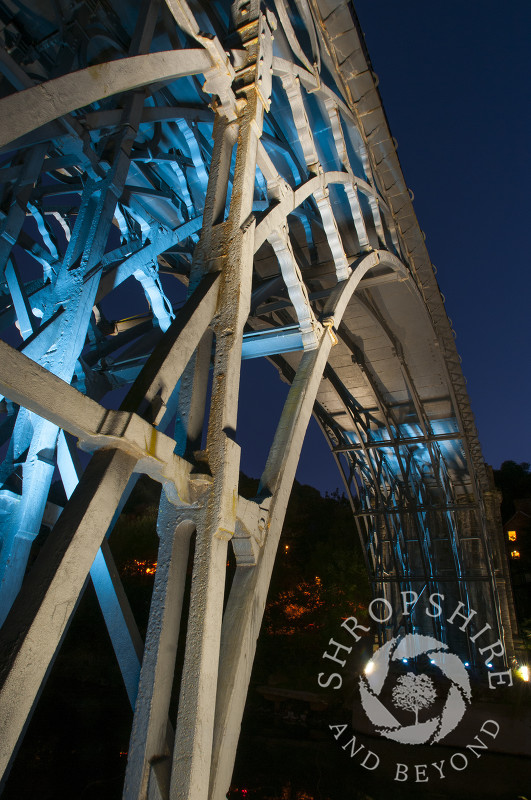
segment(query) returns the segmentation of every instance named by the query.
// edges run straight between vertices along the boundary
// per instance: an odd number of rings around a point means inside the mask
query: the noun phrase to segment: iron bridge
[[[452,330],[399,162],[355,12],[347,0],[87,0],[77,3],[47,0],[0,0],[0,267],[0,377],[1,405],[0,537],[0,761],[6,775],[89,576],[99,599],[134,713],[124,798],[222,799],[229,786],[256,643],[288,500],[308,422],[315,415],[343,476],[374,592],[388,601],[393,612],[381,630],[381,640],[409,630],[435,636],[473,664],[478,660],[472,637],[486,624],[503,645],[494,666],[503,669],[513,652],[514,617],[494,492],[479,446]],[[157,525],[160,547],[147,638],[141,641],[106,540],[139,474],[146,474],[163,485]],[[238,494],[240,447],[236,441],[241,360],[267,357],[291,385],[254,499]],[[168,715],[191,537],[196,546],[177,725]],[[401,592],[424,599],[437,592],[472,621],[461,628],[400,607]],[[231,546],[238,564],[223,611],[227,548]],[[52,529],[31,570],[27,566],[34,539]],[[48,494],[58,477],[69,500],[63,509]]]

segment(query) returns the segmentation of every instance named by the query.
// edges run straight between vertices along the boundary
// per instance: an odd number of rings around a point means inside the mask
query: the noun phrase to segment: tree
[[[398,679],[392,693],[392,698],[395,705],[400,708],[415,713],[415,724],[418,724],[418,714],[419,710],[429,707],[436,698],[436,693],[433,682],[427,675],[423,674],[417,675],[410,672]]]
[[[494,478],[496,486],[502,491],[502,495],[501,512],[503,521],[506,522],[514,514],[515,508],[514,499],[531,498],[531,478],[530,465],[527,461],[519,464],[511,460],[503,462],[499,470],[494,470]]]

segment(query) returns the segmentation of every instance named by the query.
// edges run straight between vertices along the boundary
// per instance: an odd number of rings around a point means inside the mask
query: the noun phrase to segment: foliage
[[[259,640],[253,676],[254,683],[270,682],[290,689],[315,691],[318,687],[316,681],[320,659],[329,639],[337,634],[342,620],[353,615],[362,623],[366,620],[370,589],[363,556],[355,528],[349,503],[345,497],[337,495],[322,497],[316,489],[295,482],[290,499],[265,611],[263,629]]]
[[[494,470],[494,478],[496,486],[502,491],[502,501],[501,508],[503,521],[505,522],[511,517],[515,510],[514,499],[531,498],[531,478],[530,465],[527,461],[519,464],[511,460],[503,462],[499,470]]]

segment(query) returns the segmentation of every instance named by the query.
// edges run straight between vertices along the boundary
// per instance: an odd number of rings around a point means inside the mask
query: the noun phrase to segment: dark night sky
[[[503,460],[531,461],[531,432],[529,408],[531,393],[529,324],[531,287],[527,186],[530,175],[529,34],[531,27],[531,4],[525,0],[496,1],[450,0],[440,2],[381,0],[356,0],[355,4],[375,70],[381,80],[379,88],[392,132],[398,141],[398,151],[406,181],[415,193],[414,205],[445,298],[447,313],[452,319],[485,460],[497,468]]]
[[[392,134],[398,141],[398,152],[406,182],[415,194],[414,207],[428,247],[455,331],[485,460],[496,468],[505,460],[531,461],[529,409],[531,395],[529,322],[531,290],[528,202],[524,187],[529,172],[529,32],[531,28],[531,4],[526,1],[496,2],[492,0],[429,2],[422,0],[356,0],[355,5],[366,39]],[[312,423],[303,452],[297,478],[327,491],[340,485],[339,476],[316,423]],[[241,465],[252,474],[259,474],[258,461],[248,449],[265,440],[282,405],[274,397],[271,410],[253,433],[245,421],[253,400],[243,389],[240,417],[246,443]],[[246,363],[244,374],[251,373],[254,386],[260,385],[260,366]]]

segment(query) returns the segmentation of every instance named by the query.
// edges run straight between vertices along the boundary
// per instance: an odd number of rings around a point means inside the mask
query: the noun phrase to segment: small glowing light
[[[370,675],[374,670],[375,669],[375,665],[373,661],[371,659],[366,665],[364,671],[366,675]]]
[[[518,673],[522,680],[526,682],[529,682],[529,668],[527,665],[523,665],[518,668]]]
[[[467,667],[469,667],[469,665],[470,667],[469,662],[464,662],[464,666]]]
[[[403,657],[402,661],[407,664],[408,663],[408,659],[404,658]]]
[[[508,533],[507,533],[509,541],[513,541],[512,542],[516,541],[517,537],[516,531],[508,531]]]
[[[516,559],[520,558],[520,553],[518,550],[514,550],[510,552],[511,558]]]
[[[493,664],[491,663],[487,663],[487,668],[491,669],[493,668]]]
[[[285,551],[286,553],[289,549],[289,545],[285,545]]]
[[[436,663],[432,658],[430,661],[431,664],[435,664]]]
[[[124,573],[131,575],[155,575],[158,561],[142,560],[132,559],[124,565]]]

